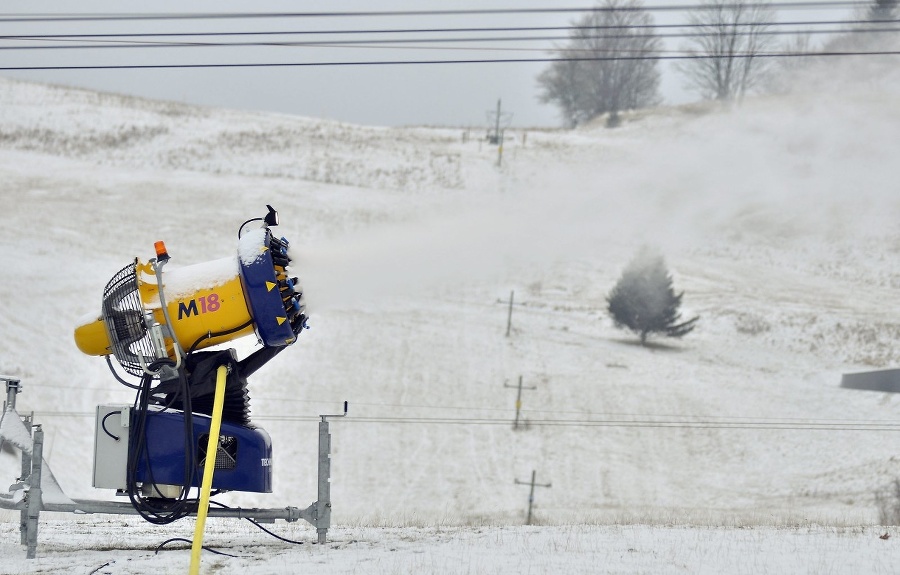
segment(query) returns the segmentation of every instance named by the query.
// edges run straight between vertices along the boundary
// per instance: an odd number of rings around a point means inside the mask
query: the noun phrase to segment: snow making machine
[[[267,215],[245,221],[238,230],[237,254],[222,259],[169,270],[164,268],[170,259],[163,241],[155,244],[156,257],[144,263],[137,258],[115,274],[105,287],[99,313],[83,317],[73,333],[77,347],[85,354],[105,357],[114,377],[136,394],[132,405],[101,405],[96,408],[93,478],[93,487],[113,490],[128,501],[71,500],[63,493],[42,457],[42,427],[15,412],[15,400],[22,387],[18,379],[6,378],[7,400],[0,426],[0,438],[22,450],[22,476],[7,494],[0,493],[0,507],[22,510],[22,543],[28,545],[28,557],[34,557],[37,534],[37,517],[40,510],[91,513],[137,513],[151,523],[165,524],[190,515],[243,517],[265,522],[306,520],[316,527],[322,544],[330,524],[330,438],[327,419],[345,414],[320,416],[319,433],[319,499],[307,508],[247,509],[209,507],[209,494],[230,491],[268,493],[272,492],[273,455],[269,434],[251,422],[247,378],[293,343],[307,326],[306,307],[298,278],[291,277],[289,241],[272,233],[279,214],[269,205]],[[241,360],[234,349],[221,345],[244,336],[255,336],[261,347]]]

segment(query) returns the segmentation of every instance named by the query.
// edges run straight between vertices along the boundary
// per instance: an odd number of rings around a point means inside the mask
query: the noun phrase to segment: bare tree
[[[778,94],[789,93],[794,87],[794,83],[816,65],[815,49],[810,32],[794,34],[779,45],[779,51],[790,56],[779,58],[766,76],[764,81],[766,91]]]
[[[601,5],[572,24],[572,30],[568,43],[559,49],[561,57],[540,74],[537,79],[540,89],[540,101],[558,106],[566,124],[573,127],[603,114],[609,114],[608,125],[617,125],[620,111],[654,105],[659,102],[660,73],[654,56],[660,51],[660,41],[652,29],[652,18],[638,0],[606,0]]]
[[[538,76],[538,82],[541,88],[540,101],[544,103],[553,103],[558,107],[567,127],[574,127],[592,119],[593,107],[587,105],[588,95],[583,81],[585,62],[564,59],[575,55],[565,51],[562,59],[555,61]]]
[[[897,35],[893,33],[893,23],[900,15],[900,2],[896,0],[872,0],[869,4],[857,8],[851,18],[857,22],[844,32],[830,39],[825,45],[825,50],[844,51],[887,50],[897,45]]]
[[[889,82],[898,75],[898,57],[894,55],[868,55],[864,57],[840,59],[816,56],[816,52],[844,53],[890,51],[896,51],[900,45],[900,38],[890,24],[900,17],[900,0],[871,0],[867,3],[858,6],[848,18],[851,22],[844,30],[827,38],[821,47],[814,46],[808,33],[797,36],[782,45],[780,51],[790,56],[777,59],[773,72],[767,79],[767,87],[774,93],[785,93],[797,88],[808,89],[812,87],[825,90],[825,84],[863,87],[870,87],[883,82]]]
[[[900,46],[900,37],[893,31],[891,22],[900,17],[900,7],[897,0],[873,0],[857,8],[851,17],[856,22],[841,33],[831,37],[823,46],[823,51],[852,53],[859,52],[896,51]],[[898,57],[894,55],[868,55],[864,57],[852,57],[829,63],[828,68],[821,71],[823,76],[831,78],[839,78],[844,84],[870,88],[883,82],[893,82],[898,76]]]
[[[873,0],[866,13],[866,20],[877,23],[882,22],[890,23],[890,21],[896,19],[900,9],[900,2],[897,0]]]
[[[689,22],[695,26],[696,35],[689,42],[686,50],[692,58],[681,62],[677,67],[686,76],[688,85],[705,98],[725,101],[739,99],[761,82],[769,62],[759,57],[772,45],[771,35],[765,34],[775,17],[772,9],[764,3],[747,3],[728,0],[707,0],[700,9],[693,11],[689,17]]]

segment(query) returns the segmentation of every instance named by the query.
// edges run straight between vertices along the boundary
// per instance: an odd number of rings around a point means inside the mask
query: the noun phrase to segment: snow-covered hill
[[[464,130],[361,127],[294,117],[218,110],[0,80],[0,373],[23,379],[20,411],[34,410],[48,437],[44,453],[67,493],[74,497],[107,497],[90,486],[95,404],[132,402],[131,392],[112,380],[102,359],[80,355],[71,338],[76,319],[97,308],[105,282],[133,257],[151,258],[153,241],[164,239],[177,267],[233,254],[238,226],[271,204],[278,209],[309,299],[312,330],[251,379],[254,420],[274,437],[276,491],[270,495],[230,494],[223,502],[259,506],[306,505],[315,498],[316,417],[350,402],[350,416],[332,424],[334,522],[346,525],[517,524],[523,519],[530,473],[553,486],[536,492],[536,519],[542,523],[661,521],[682,524],[779,524],[801,521],[867,525],[877,520],[874,493],[900,474],[893,431],[872,431],[867,422],[897,422],[900,397],[839,389],[840,374],[900,364],[894,308],[900,283],[900,200],[896,193],[900,99],[889,85],[867,93],[802,94],[749,101],[737,108],[666,109],[634,117],[617,130],[589,126],[574,132],[514,130],[497,165],[497,149]],[[684,297],[685,315],[701,315],[698,329],[686,337],[643,348],[605,317],[605,297],[630,257],[644,243],[660,247]],[[516,380],[524,381],[523,430],[512,430]],[[0,470],[14,480],[16,459],[0,454]],[[505,336],[509,292],[516,292],[511,333]],[[240,341],[239,352],[250,352],[255,342]]]

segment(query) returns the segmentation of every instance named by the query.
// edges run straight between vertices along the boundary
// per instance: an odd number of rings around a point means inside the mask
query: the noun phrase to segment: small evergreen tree
[[[645,346],[648,335],[658,333],[670,337],[681,337],[693,330],[699,317],[682,322],[679,310],[683,293],[675,294],[671,275],[667,271],[662,256],[644,247],[627,266],[618,282],[607,297],[608,311],[617,327],[629,329],[640,336],[641,344]]]

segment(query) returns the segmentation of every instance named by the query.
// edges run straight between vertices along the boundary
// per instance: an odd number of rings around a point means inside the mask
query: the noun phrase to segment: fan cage
[[[125,371],[138,377],[144,373],[141,362],[148,363],[154,361],[154,348],[144,322],[144,310],[138,288],[136,260],[116,273],[104,288],[102,310],[114,355]]]

